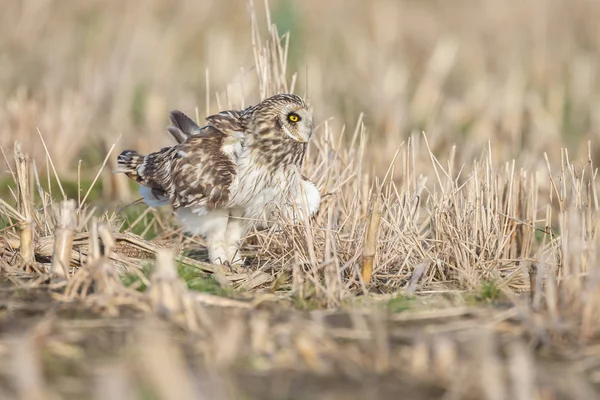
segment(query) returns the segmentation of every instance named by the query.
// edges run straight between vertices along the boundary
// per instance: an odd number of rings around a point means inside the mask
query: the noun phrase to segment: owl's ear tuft
[[[177,110],[175,110],[170,113],[169,117],[172,124],[168,128],[167,126],[167,131],[171,134],[178,143],[184,142],[189,136],[199,134],[202,130],[192,119],[182,112]]]

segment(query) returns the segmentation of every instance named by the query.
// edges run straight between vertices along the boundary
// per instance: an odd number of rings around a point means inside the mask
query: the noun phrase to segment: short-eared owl
[[[292,94],[278,94],[243,110],[231,110],[207,117],[208,124],[200,127],[180,111],[170,112],[171,125],[167,129],[179,144],[144,156],[134,151],[124,151],[119,155],[117,172],[122,172],[140,184],[140,193],[147,205],[156,207],[170,203],[188,233],[205,236],[211,263],[232,263],[240,261],[239,243],[253,223],[263,225],[272,220],[277,210],[294,222],[305,218],[305,210],[310,216],[319,209],[320,195],[315,184],[299,174],[306,148],[313,131],[312,111],[300,97]]]

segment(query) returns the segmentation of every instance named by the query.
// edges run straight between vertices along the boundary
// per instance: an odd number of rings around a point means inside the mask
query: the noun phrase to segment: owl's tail
[[[123,173],[140,184],[139,188],[139,192],[146,204],[152,207],[157,207],[168,204],[168,197],[165,191],[157,181],[156,176],[157,164],[160,168],[160,163],[156,156],[161,154],[160,152],[151,154],[146,156],[140,154],[132,150],[125,150],[117,157],[117,167],[114,172],[117,173]]]
[[[119,155],[117,159],[117,167],[114,172],[117,173],[124,173],[130,178],[138,182],[139,183],[143,184],[145,180],[143,176],[144,169],[143,166],[145,163],[146,156],[144,156],[132,150],[126,150]]]

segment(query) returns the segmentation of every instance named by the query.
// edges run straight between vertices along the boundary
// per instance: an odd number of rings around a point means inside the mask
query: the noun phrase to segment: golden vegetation
[[[100,1],[72,2],[30,0],[0,4],[0,53],[5,62],[0,78],[0,140],[7,166],[0,207],[3,228],[0,245],[0,398],[54,398],[152,396],[156,398],[316,398],[318,393],[332,396],[427,398],[445,393],[454,398],[514,399],[595,398],[598,390],[600,293],[598,274],[600,218],[596,180],[600,126],[600,28],[595,21],[600,5],[591,0],[485,1],[272,1],[265,13],[262,5],[235,1]],[[245,243],[248,268],[233,272],[202,262],[197,239],[183,238],[168,211],[122,207],[136,198],[131,186],[110,173],[116,152],[130,146],[146,151],[171,143],[164,130],[169,109],[179,108],[199,118],[226,107],[242,107],[282,90],[306,95],[316,110],[319,122],[304,170],[324,194],[318,217],[303,225],[256,232]]]

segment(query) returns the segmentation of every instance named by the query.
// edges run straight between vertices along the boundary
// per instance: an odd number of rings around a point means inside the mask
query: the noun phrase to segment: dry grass
[[[0,5],[0,52],[11,61],[0,77],[0,141],[6,161],[8,188],[0,202],[0,394],[1,398],[204,398],[208,399],[389,398],[517,399],[592,398],[598,396],[600,365],[599,209],[596,183],[600,105],[598,5],[593,1],[481,2],[407,2],[273,2],[267,14],[259,3],[219,2],[107,1],[67,2],[34,0]],[[183,237],[168,210],[121,208],[135,197],[129,185],[110,173],[116,150],[134,145],[144,151],[169,142],[163,131],[168,108],[180,108],[199,117],[226,107],[240,107],[282,90],[308,95],[320,119],[303,171],[320,187],[324,202],[316,218],[300,226],[282,223],[270,230],[253,232],[244,245],[247,267],[233,272],[202,262],[201,241]]]

